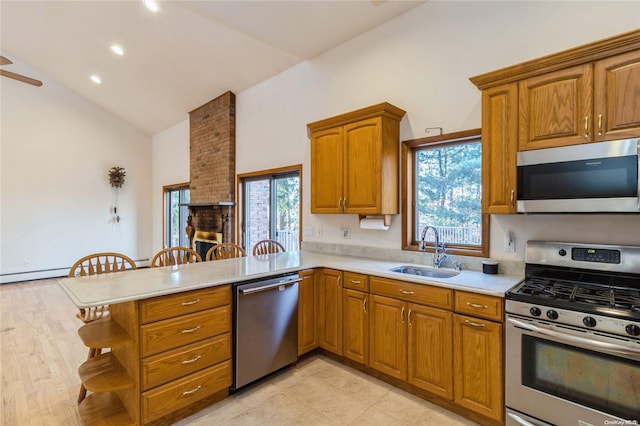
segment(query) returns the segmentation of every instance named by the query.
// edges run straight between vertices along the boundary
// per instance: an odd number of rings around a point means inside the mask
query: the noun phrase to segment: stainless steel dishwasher
[[[298,283],[301,281],[297,273],[258,281],[238,283],[234,287],[234,377],[232,389],[238,389],[292,363],[297,362],[297,337],[298,323],[297,319]]]

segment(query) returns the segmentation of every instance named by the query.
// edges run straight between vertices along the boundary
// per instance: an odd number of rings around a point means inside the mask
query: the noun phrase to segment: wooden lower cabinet
[[[82,338],[90,346],[93,340],[102,342],[104,347],[111,347],[111,351],[81,366],[78,373],[92,393],[78,405],[83,424],[118,425],[138,425],[157,421],[166,422],[165,416],[172,416],[177,411],[210,397],[227,393],[232,381],[231,346],[231,285],[217,287],[142,300],[111,305],[109,320],[119,326],[92,327],[92,331],[101,332]],[[109,333],[117,330],[117,346],[109,345]],[[123,339],[123,333],[129,335],[128,339]]]
[[[407,331],[405,318],[406,310],[406,303],[397,299],[376,295],[371,295],[370,328],[370,367],[397,379],[406,380],[407,364]]]
[[[417,387],[449,400],[453,399],[452,348],[452,313],[444,310],[405,302],[395,299],[377,295],[371,295],[371,308],[370,367],[398,379],[404,380]]]
[[[326,350],[341,356],[342,354],[342,271],[330,269],[321,269],[318,273],[317,285],[319,286],[319,314],[320,342],[319,346]]]
[[[359,291],[348,289],[343,289],[343,356],[351,360],[367,365],[369,360],[369,320],[368,305],[369,294]]]
[[[453,399],[453,313],[444,310],[410,303],[408,318],[408,382],[413,385],[445,399]]]
[[[504,416],[503,367],[503,324],[482,319],[455,314],[453,331],[454,341],[453,347],[455,379],[454,385],[455,393],[454,402],[460,406],[492,419],[502,421]]]
[[[314,270],[307,270],[299,272],[301,281],[298,285],[298,355],[301,355],[317,348],[319,344],[318,334],[318,310],[319,304],[317,287],[315,281],[316,275]]]

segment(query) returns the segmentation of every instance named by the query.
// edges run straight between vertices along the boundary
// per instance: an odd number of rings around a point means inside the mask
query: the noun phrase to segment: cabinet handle
[[[341,275],[338,275],[337,280],[337,285],[339,288],[340,284],[340,281],[342,277]]]
[[[510,201],[511,207],[515,207],[515,190],[511,190],[510,199]]]
[[[341,197],[339,198],[339,202],[338,204],[339,210],[344,210],[343,203],[343,197]]]
[[[584,138],[587,139],[589,138],[588,131],[589,116],[585,116],[584,121]]]
[[[343,202],[343,210],[346,210],[347,206],[347,199],[348,198],[344,197]]]
[[[401,312],[401,321],[403,325],[405,321],[404,322],[404,317],[405,309],[406,308],[402,307]]]
[[[466,304],[471,307],[476,308],[488,309],[488,306],[486,305],[484,305],[468,302]]]
[[[183,396],[187,396],[193,394],[201,389],[202,387],[203,386],[199,385],[198,386],[191,390],[183,392],[182,394]]]
[[[363,311],[366,315],[367,312],[366,307],[367,300],[365,297],[363,300]]]
[[[409,291],[401,289],[398,290],[403,294],[408,295],[413,295],[414,293],[413,291]]]
[[[359,280],[348,279],[350,280],[348,281],[354,284],[359,284],[362,282]]]
[[[411,317],[412,309],[409,309],[408,316],[408,321],[410,327],[412,323],[411,321]]]
[[[183,365],[188,364],[190,364],[196,362],[203,357],[200,356],[202,355],[197,355],[197,356],[191,359],[183,361],[182,363]]]
[[[189,329],[182,330],[181,333],[185,334],[186,333],[192,333],[197,331],[202,327],[200,326],[196,326],[196,327]]]
[[[480,323],[478,323],[467,320],[465,320],[464,323],[470,325],[474,327],[484,328],[487,325]]]
[[[180,304],[183,306],[187,306],[192,305],[199,303],[200,299],[199,298],[188,302],[184,302]]]
[[[598,135],[601,136],[602,136],[602,114],[598,114]]]

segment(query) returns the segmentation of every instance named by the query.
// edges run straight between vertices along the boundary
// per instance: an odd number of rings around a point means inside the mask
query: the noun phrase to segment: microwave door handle
[[[560,333],[556,331],[544,328],[539,328],[532,324],[528,323],[512,318],[508,318],[507,321],[517,327],[523,329],[542,335],[548,336],[559,340],[562,342],[568,342],[582,344],[596,349],[607,350],[627,355],[631,355],[635,356],[640,355],[640,349],[637,350],[612,343],[606,342]]]

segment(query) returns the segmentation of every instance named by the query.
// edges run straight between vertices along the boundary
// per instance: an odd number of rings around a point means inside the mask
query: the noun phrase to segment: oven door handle
[[[517,424],[524,426],[536,426],[536,425],[532,423],[513,413],[507,413],[507,416],[514,420]]]
[[[636,350],[623,346],[612,343],[594,340],[576,336],[560,333],[549,329],[536,327],[535,325],[512,318],[507,318],[507,321],[517,327],[543,335],[552,337],[564,342],[569,342],[582,344],[597,349],[602,349],[620,353],[626,355],[636,355],[640,354],[640,350]]]

